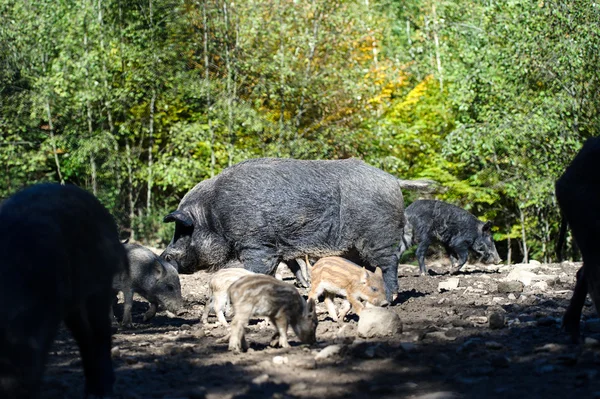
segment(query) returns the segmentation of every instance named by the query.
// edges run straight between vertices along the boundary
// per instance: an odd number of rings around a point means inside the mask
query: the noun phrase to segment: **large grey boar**
[[[129,272],[125,271],[114,277],[113,286],[115,290],[123,292],[124,298],[124,305],[122,325],[129,328],[132,324],[132,318],[131,311],[133,303],[133,295],[135,291],[151,303],[142,320],[147,321],[155,317],[159,304],[175,314],[181,307],[183,302],[179,275],[175,267],[165,260],[155,254],[149,249],[138,244],[126,243],[125,247],[129,263]]]
[[[418,200],[406,207],[406,215],[408,222],[404,239],[405,245],[411,245],[411,241],[419,246],[416,251],[421,275],[426,274],[425,256],[428,248],[434,241],[442,244],[450,257],[453,267],[456,261],[458,267],[453,271],[458,272],[466,262],[470,250],[476,253],[481,261],[488,263],[497,263],[501,261],[494,244],[491,231],[492,222],[482,222],[466,210],[451,204],[436,200]]]
[[[114,379],[111,357],[111,325],[109,314],[112,298],[112,276],[127,269],[127,258],[112,217],[94,196],[74,186],[43,184],[26,189],[5,200],[0,206],[0,251],[2,258],[0,267],[0,398],[33,398],[38,396],[47,353],[61,322],[65,322],[79,346],[86,381],[85,388],[86,394],[102,397],[111,393]]]
[[[556,182],[556,196],[564,219],[570,227],[574,238],[581,252],[584,264],[577,274],[577,280],[573,296],[563,318],[563,326],[575,342],[579,341],[581,312],[588,292],[593,300],[597,313],[600,310],[600,175],[600,138],[589,138],[563,174]],[[564,236],[565,231],[564,227],[560,236]],[[565,238],[561,237],[559,242]]]
[[[218,270],[232,260],[239,259],[247,269],[254,272],[272,275],[281,260],[289,261],[307,256],[318,258],[355,252],[359,255],[361,264],[382,267],[388,301],[398,292],[397,269],[399,245],[405,224],[402,188],[427,188],[431,182],[404,181],[356,159],[324,161],[308,161],[289,159],[266,158],[250,160],[231,166],[214,178],[201,182],[186,194],[175,211],[165,217],[165,222],[176,222],[174,237],[161,256],[178,263],[180,273],[190,273],[200,269]],[[301,274],[298,266],[296,272],[297,277]]]

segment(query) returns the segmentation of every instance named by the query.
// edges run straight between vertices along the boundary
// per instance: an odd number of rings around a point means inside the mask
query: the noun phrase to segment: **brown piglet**
[[[320,295],[324,294],[326,307],[331,318],[335,321],[342,320],[351,307],[358,316],[364,307],[360,300],[364,300],[375,306],[387,306],[385,287],[381,269],[377,267],[374,273],[344,258],[335,256],[320,258],[313,266],[311,276],[312,283],[308,298],[316,301]],[[338,316],[332,300],[336,295],[347,298]]]
[[[218,321],[224,326],[228,326],[228,322],[225,318],[224,312],[226,307],[230,303],[228,295],[228,288],[236,281],[243,277],[254,273],[245,269],[235,267],[237,268],[228,268],[217,271],[211,278],[209,282],[209,298],[205,306],[201,321],[206,324],[208,320],[209,313],[212,309],[216,314]]]
[[[316,343],[315,331],[318,323],[314,301],[310,299],[306,303],[296,288],[289,284],[280,281],[269,275],[255,274],[240,278],[230,286],[228,293],[234,312],[229,339],[229,350],[236,351],[246,351],[248,347],[245,337],[245,326],[252,316],[267,317],[277,329],[271,341],[271,346],[280,346],[286,348],[290,346],[287,339],[288,324],[292,327],[297,337],[304,343]]]

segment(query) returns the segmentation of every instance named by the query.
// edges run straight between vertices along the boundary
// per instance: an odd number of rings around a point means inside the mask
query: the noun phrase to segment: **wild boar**
[[[111,393],[114,379],[111,357],[111,325],[109,314],[112,297],[112,282],[114,275],[127,270],[127,257],[118,236],[117,227],[110,214],[93,195],[75,186],[52,184],[40,184],[20,191],[0,204],[0,250],[2,257],[0,264],[0,367],[0,398],[32,398],[38,396],[48,351],[62,321],[70,329],[79,347],[85,376],[85,394],[103,397]]]
[[[168,310],[175,313],[181,308],[183,301],[181,291],[180,279],[175,267],[165,260],[155,254],[149,249],[137,244],[124,243],[129,263],[129,271],[118,274],[113,281],[113,289],[124,293],[124,306],[122,324],[126,328],[132,325],[131,309],[133,304],[133,293],[137,293],[150,302],[149,310],[144,315],[143,321],[148,321],[154,317],[160,304]]]
[[[245,269],[236,267],[237,268],[228,268],[219,270],[210,278],[209,285],[209,299],[205,305],[202,320],[203,324],[208,322],[209,313],[212,309],[216,313],[218,321],[224,326],[229,326],[224,314],[225,309],[230,303],[228,292],[229,287],[236,281],[243,277],[254,273]]]
[[[191,273],[200,269],[218,270],[232,259],[239,259],[247,269],[257,273],[273,275],[279,262],[293,260],[304,256],[317,257],[340,255],[353,251],[359,255],[361,263],[373,268],[378,265],[382,268],[388,301],[398,292],[397,266],[399,246],[405,224],[402,188],[427,189],[432,182],[402,180],[356,159],[324,161],[309,161],[290,159],[265,158],[245,161],[227,168],[215,177],[201,182],[186,194],[176,210],[165,217],[164,222],[176,222],[174,236],[162,255],[177,264],[181,273]],[[298,280],[302,279],[300,267],[293,265]]]
[[[272,338],[271,345],[286,348],[290,346],[287,337],[287,330],[290,325],[301,342],[310,344],[316,342],[315,333],[318,321],[314,301],[310,298],[307,303],[293,286],[266,275],[255,274],[243,277],[232,284],[228,290],[228,294],[234,311],[229,341],[229,350],[236,351],[246,351],[248,347],[245,337],[245,327],[252,316],[267,317],[276,328],[276,332]]]
[[[363,300],[376,306],[384,306],[388,305],[385,294],[385,288],[380,267],[373,273],[344,258],[332,256],[319,259],[312,268],[312,283],[308,298],[317,301],[320,295],[325,294],[325,303],[330,317],[335,321],[342,320],[351,307],[358,316],[365,306],[359,301]],[[336,295],[346,298],[349,304],[345,303],[338,317],[333,301]]]
[[[584,144],[582,148],[555,184],[556,196],[564,219],[570,227],[574,238],[581,252],[584,264],[577,274],[577,280],[573,296],[563,318],[563,327],[571,336],[574,342],[578,342],[580,334],[580,316],[588,292],[593,300],[597,312],[600,312],[600,251],[598,244],[600,237],[600,176],[597,172],[600,168],[600,138],[590,138]]]
[[[425,256],[429,245],[436,241],[442,244],[450,257],[453,269],[457,261],[457,266],[454,272],[458,272],[466,262],[470,250],[479,255],[479,260],[488,263],[497,263],[501,262],[493,241],[491,230],[491,222],[482,222],[469,212],[457,206],[436,200],[417,200],[406,208],[406,217],[408,221],[404,239],[405,245],[412,245],[411,242],[419,245],[416,251],[421,275],[425,275],[427,271],[425,263]]]

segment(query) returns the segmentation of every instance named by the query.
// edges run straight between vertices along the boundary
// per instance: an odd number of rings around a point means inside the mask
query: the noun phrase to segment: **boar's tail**
[[[403,189],[411,190],[429,193],[440,191],[440,186],[438,182],[433,180],[427,179],[421,179],[419,180],[399,180],[400,187]]]
[[[567,222],[564,216],[562,216],[559,234],[555,250],[557,259],[560,263],[563,259],[563,250],[567,228]]]

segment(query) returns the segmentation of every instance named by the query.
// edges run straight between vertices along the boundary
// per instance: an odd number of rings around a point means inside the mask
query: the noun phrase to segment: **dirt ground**
[[[250,349],[247,353],[235,354],[228,352],[226,343],[217,343],[218,339],[226,334],[226,328],[213,325],[217,318],[210,316],[208,325],[201,325],[200,319],[206,298],[208,274],[181,275],[185,307],[183,314],[176,316],[161,311],[149,324],[141,321],[148,304],[137,296],[134,308],[134,329],[117,331],[113,340],[113,356],[116,375],[115,398],[369,398],[419,398],[423,399],[528,397],[533,398],[600,397],[600,380],[597,375],[600,364],[600,323],[588,298],[584,311],[586,341],[578,345],[571,344],[560,328],[561,318],[571,296],[576,272],[580,264],[565,262],[561,264],[538,264],[503,266],[468,265],[456,276],[448,275],[449,265],[430,265],[430,276],[420,277],[416,266],[402,264],[399,268],[400,296],[391,308],[403,321],[403,333],[390,337],[366,340],[356,337],[357,318],[354,314],[342,324],[335,323],[327,316],[323,303],[319,304],[318,343],[312,346],[302,345],[290,331],[290,349],[278,349],[267,347],[274,329],[264,321],[254,320],[247,329]],[[42,387],[42,398],[79,398],[83,396],[83,376],[77,348],[68,331],[62,328],[50,353]],[[316,354],[330,345],[339,345],[337,354],[315,359]],[[438,284],[458,276],[458,287],[440,292]],[[284,280],[293,283],[291,273],[284,271]],[[507,277],[512,283],[502,283]]]

